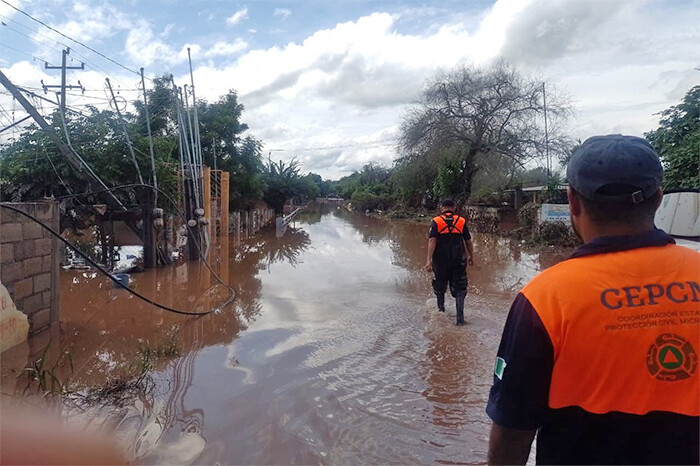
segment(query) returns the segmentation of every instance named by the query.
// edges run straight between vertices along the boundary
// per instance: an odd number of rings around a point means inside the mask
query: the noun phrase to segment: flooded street
[[[465,327],[454,326],[454,300],[447,298],[448,315],[437,313],[428,273],[422,270],[426,253],[427,223],[423,226],[371,218],[334,208],[305,211],[283,238],[275,238],[274,229],[265,229],[238,245],[234,236],[217,245],[223,256],[212,265],[237,293],[233,306],[197,319],[163,312],[113,287],[109,281],[91,272],[62,271],[61,328],[33,340],[32,351],[37,352],[52,336],[53,344],[70,353],[74,364],[71,382],[78,388],[104,384],[108,377],[128,367],[142,347],[177,347],[177,357],[160,357],[152,373],[154,388],[146,395],[117,407],[99,409],[96,414],[130,447],[129,457],[141,464],[193,464],[485,463],[489,420],[484,411],[492,378],[492,369],[500,334],[510,303],[520,287],[541,270],[568,256],[568,251],[526,253],[515,240],[475,234],[476,267],[470,268]],[[202,311],[226,301],[229,293],[197,261],[131,275],[133,288],[160,303],[181,309]],[[25,347],[3,353],[3,388],[14,385],[14,374],[28,362]]]

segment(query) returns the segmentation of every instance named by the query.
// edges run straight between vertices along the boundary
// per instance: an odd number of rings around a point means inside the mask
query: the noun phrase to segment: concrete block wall
[[[18,310],[28,316],[29,324],[29,335],[35,335],[58,321],[59,299],[60,242],[38,224],[22,215],[0,208],[0,282],[5,285]],[[11,205],[34,216],[55,230],[59,231],[59,212],[58,203],[54,201],[43,201],[34,203],[15,203]]]

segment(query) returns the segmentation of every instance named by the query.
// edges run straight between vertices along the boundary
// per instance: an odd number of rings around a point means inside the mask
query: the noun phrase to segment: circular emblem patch
[[[697,354],[691,344],[683,337],[673,334],[661,334],[655,341],[648,350],[646,361],[649,372],[659,380],[668,381],[676,381],[688,378],[694,373],[698,365],[698,359]]]

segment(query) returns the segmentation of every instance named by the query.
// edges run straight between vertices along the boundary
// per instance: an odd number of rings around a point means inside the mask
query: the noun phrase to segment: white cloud
[[[372,160],[390,164],[395,155],[393,147],[402,107],[416,98],[425,80],[433,74],[436,68],[452,66],[479,54],[479,50],[469,46],[472,39],[468,32],[457,26],[444,26],[425,36],[399,34],[395,29],[397,17],[384,13],[376,13],[351,22],[341,23],[330,29],[318,31],[299,44],[290,43],[283,47],[249,51],[230,66],[219,68],[209,65],[198,68],[195,73],[195,81],[208,83],[202,94],[212,101],[231,88],[238,89],[242,104],[246,105],[245,121],[250,125],[252,133],[263,140],[268,148],[283,148],[282,157],[298,156],[304,163],[305,169],[318,171],[325,175],[339,176]]]
[[[88,0],[78,0],[71,3],[70,19],[66,22],[55,25],[56,29],[73,38],[86,43],[92,43],[113,35],[119,31],[128,30],[131,25],[131,20],[126,14],[115,7],[105,3],[98,3]],[[57,37],[61,41],[65,40],[51,32],[41,31],[48,35]],[[38,35],[34,38],[41,39]]]
[[[268,149],[285,149],[279,156],[298,156],[308,169],[314,169],[325,175],[338,176],[373,159],[389,164],[396,155],[391,139],[396,137],[403,110],[416,98],[425,82],[439,69],[451,68],[466,62],[485,64],[504,55],[526,72],[547,77],[548,81],[571,94],[580,111],[571,135],[584,138],[595,133],[618,132],[637,134],[653,129],[658,117],[652,114],[677,102],[698,77],[691,64],[700,62],[696,44],[700,42],[700,33],[690,20],[698,8],[690,6],[683,17],[661,5],[621,0],[606,2],[579,0],[499,0],[483,14],[476,26],[446,22],[436,14],[436,27],[426,27],[424,32],[409,34],[397,31],[398,16],[379,12],[314,33],[300,43],[249,51],[229,67],[199,67],[196,80],[209,83],[207,90],[213,99],[230,88],[236,88],[246,109],[244,117],[254,134],[262,139]]]
[[[233,55],[247,48],[248,44],[241,39],[237,39],[232,43],[221,41],[217,42],[210,48],[204,51],[204,57],[209,58],[221,56],[228,56]]]
[[[182,75],[175,80],[186,83],[187,46],[192,49],[198,95],[213,102],[230,89],[236,89],[246,109],[243,118],[253,134],[263,140],[266,149],[284,149],[277,155],[288,159],[296,155],[306,168],[328,176],[340,176],[374,159],[389,165],[396,155],[393,145],[404,110],[417,98],[425,82],[439,71],[466,63],[485,65],[502,56],[521,69],[569,92],[580,112],[570,131],[575,138],[605,132],[644,133],[657,124],[655,113],[678,102],[689,88],[700,81],[700,74],[692,68],[700,66],[700,32],[694,20],[700,13],[698,2],[680,2],[672,8],[661,0],[498,0],[479,13],[473,9],[449,15],[438,1],[425,10],[410,8],[393,13],[378,11],[313,32],[300,41],[250,50],[247,41],[224,34],[193,36],[190,28],[176,34],[192,44],[173,43],[174,31],[164,22],[140,18],[131,12],[122,13],[95,0],[80,0],[70,4],[73,32],[97,41],[124,37],[124,55],[115,58],[133,66],[173,69]],[[284,31],[246,29],[256,40],[284,40]],[[249,15],[246,6],[227,19],[228,24],[241,24]],[[282,19],[291,16],[279,8],[271,14]]]
[[[178,63],[184,63],[187,59],[187,48],[190,47],[192,55],[197,55],[202,48],[197,44],[185,44],[178,51],[164,42],[156,38],[149,23],[145,20],[141,20],[128,33],[125,43],[125,51],[127,55],[133,62],[142,64],[148,66],[157,63],[162,63],[168,65],[172,65]]]
[[[244,7],[237,11],[231,16],[226,19],[227,25],[233,26],[238,24],[248,17],[248,7]]]
[[[284,8],[275,8],[273,15],[275,17],[286,18],[290,16],[292,14],[291,10]]]
[[[167,38],[171,33],[175,27],[176,25],[173,23],[168,23],[163,30],[159,35],[162,38]]]
[[[4,3],[0,3],[0,15],[10,18],[14,16],[17,12],[13,7],[19,8],[19,0],[8,0],[8,2],[11,6]]]
[[[662,2],[625,0],[536,0],[511,24],[502,54],[523,69],[551,78],[573,96],[580,115],[571,130],[574,136],[582,139],[595,134],[616,132],[640,135],[654,128],[658,122],[657,112],[677,103],[692,85],[700,82],[700,76],[692,70],[694,64],[700,63],[700,52],[696,45],[700,40],[700,34],[695,19],[700,13],[697,2],[670,8]]]

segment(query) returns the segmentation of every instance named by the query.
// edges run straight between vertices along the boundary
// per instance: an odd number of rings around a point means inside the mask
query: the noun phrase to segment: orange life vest
[[[698,368],[698,352],[700,348],[700,289],[699,280],[700,253],[676,245],[649,247],[570,259],[546,270],[528,284],[522,291],[537,312],[551,339],[554,353],[554,362],[548,402],[551,409],[578,406],[591,413],[603,414],[613,411],[641,415],[654,411],[664,411],[693,416],[700,416],[700,372]]]
[[[465,218],[453,214],[451,215],[442,214],[431,219],[436,223],[437,227],[438,234],[458,234],[462,235],[466,224]]]

